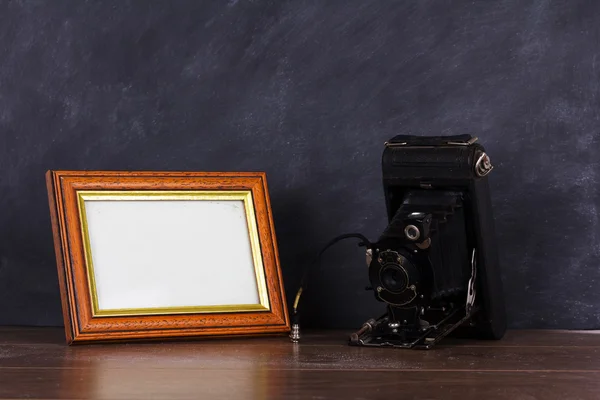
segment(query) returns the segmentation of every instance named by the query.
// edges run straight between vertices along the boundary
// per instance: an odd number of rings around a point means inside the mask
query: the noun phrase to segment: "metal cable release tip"
[[[298,309],[298,305],[303,291],[303,287],[300,287],[296,295],[295,300],[293,304],[293,308],[292,325],[290,334],[289,336],[292,343],[298,343],[301,337],[300,332],[299,320]]]
[[[298,343],[301,337],[300,332],[300,327],[298,323],[294,323],[291,328],[291,332],[289,336],[292,343]]]

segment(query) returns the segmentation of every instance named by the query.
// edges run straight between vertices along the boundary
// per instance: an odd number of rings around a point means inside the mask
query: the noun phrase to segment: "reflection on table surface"
[[[194,398],[223,399],[337,398],[350,399],[366,398],[521,399],[596,399],[600,389],[600,334],[548,331],[512,331],[500,342],[450,340],[431,351],[398,350],[351,347],[346,344],[347,332],[329,332],[305,334],[301,344],[293,344],[285,337],[152,343],[106,344],[67,346],[60,332],[53,330],[9,330],[0,327],[0,399],[9,398],[183,399]]]

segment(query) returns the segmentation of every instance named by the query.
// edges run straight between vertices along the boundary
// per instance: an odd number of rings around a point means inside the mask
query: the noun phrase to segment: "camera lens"
[[[397,265],[393,265],[391,266],[386,266],[381,272],[380,277],[383,288],[390,292],[394,293],[398,293],[403,291],[406,287],[408,282],[408,277],[406,271],[401,267]]]

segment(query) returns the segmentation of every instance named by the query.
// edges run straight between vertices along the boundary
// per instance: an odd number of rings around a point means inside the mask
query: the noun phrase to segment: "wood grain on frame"
[[[184,338],[198,336],[250,335],[283,333],[289,331],[289,323],[272,215],[265,174],[245,172],[227,173],[181,172],[125,172],[103,171],[48,171],[46,175],[65,327],[67,343],[107,340]],[[78,206],[77,191],[116,190],[120,191],[137,190],[169,191],[202,190],[251,190],[270,305],[269,311],[159,315],[113,316],[93,317],[93,313]]]

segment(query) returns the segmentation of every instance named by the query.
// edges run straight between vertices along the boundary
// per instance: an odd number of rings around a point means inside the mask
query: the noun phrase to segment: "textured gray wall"
[[[600,328],[600,232],[598,209],[600,205],[600,2],[591,0],[419,1],[199,1],[195,0],[83,1],[5,1],[0,1],[0,324],[62,324],[50,224],[43,176],[45,169],[263,170],[267,171],[288,297],[292,297],[302,269],[324,242],[338,233],[360,231],[375,239],[386,223],[380,176],[380,157],[384,140],[398,133],[433,134],[470,133],[480,137],[497,167],[490,177],[511,327]],[[348,242],[330,251],[306,300],[312,325],[352,327],[381,312],[381,307],[363,287],[369,283],[360,249]]]

